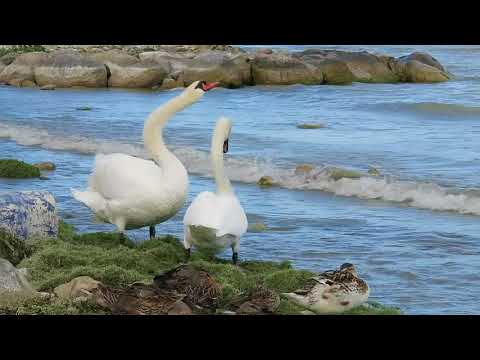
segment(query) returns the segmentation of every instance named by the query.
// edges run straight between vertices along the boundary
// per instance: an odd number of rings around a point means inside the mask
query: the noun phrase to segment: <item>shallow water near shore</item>
[[[241,259],[291,260],[296,267],[322,271],[352,261],[371,286],[371,298],[384,304],[398,306],[408,314],[479,314],[480,278],[480,187],[478,176],[480,160],[480,46],[340,46],[335,48],[352,50],[367,49],[397,56],[420,50],[428,51],[456,76],[454,81],[436,84],[354,84],[350,86],[262,86],[237,89],[215,89],[196,104],[175,116],[169,123],[165,132],[166,141],[191,172],[189,201],[200,191],[213,189],[208,154],[214,123],[222,115],[235,121],[226,162],[227,170],[251,222],[264,222],[266,231],[248,232],[243,239],[240,254]],[[47,189],[56,196],[61,216],[81,232],[114,230],[113,226],[95,223],[90,212],[71,197],[70,188],[85,188],[96,152],[122,152],[145,157],[141,139],[143,120],[154,108],[180,93],[180,89],[161,92],[112,89],[61,89],[50,91],[0,86],[0,157],[17,159],[29,162],[54,161],[57,171],[44,173],[50,180],[0,180],[0,191]],[[371,165],[380,170],[382,176],[357,179],[345,179],[335,182],[323,176],[321,170],[326,164],[366,172]],[[175,218],[156,227],[158,233],[182,236],[182,219],[186,206]],[[294,174],[295,166],[301,163],[314,164],[315,177]],[[281,186],[261,189],[254,183],[263,175],[272,176]],[[299,123],[320,123],[327,126],[319,129],[297,129]],[[147,238],[149,229],[128,232],[137,241]],[[286,47],[297,51],[303,47]],[[76,110],[88,107],[89,111]]]

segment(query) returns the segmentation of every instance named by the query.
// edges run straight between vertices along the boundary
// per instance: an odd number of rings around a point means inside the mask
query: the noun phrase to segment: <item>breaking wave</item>
[[[283,188],[299,190],[319,190],[342,196],[358,197],[364,199],[376,199],[399,203],[417,208],[445,211],[452,211],[464,214],[480,215],[480,190],[463,190],[447,188],[434,183],[401,180],[392,178],[365,174],[329,166],[321,166],[305,171],[296,171],[294,167],[287,168],[263,159],[243,157],[228,157],[225,162],[229,176],[233,181],[249,183],[256,183],[260,177],[267,175],[272,177],[274,183]],[[147,157],[146,152],[141,145],[128,144],[110,141],[94,140],[76,136],[59,136],[51,134],[45,130],[24,126],[14,126],[0,122],[0,138],[10,139],[21,145],[41,147],[47,149],[69,151],[87,154],[120,152],[141,157]],[[207,152],[185,147],[172,147],[173,152],[177,155],[190,173],[207,176],[211,176],[211,170],[209,156]]]

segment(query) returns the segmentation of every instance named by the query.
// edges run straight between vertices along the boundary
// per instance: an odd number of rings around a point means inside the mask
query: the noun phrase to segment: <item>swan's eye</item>
[[[229,145],[229,141],[230,140],[226,139],[223,144],[223,153],[227,153],[228,151]]]

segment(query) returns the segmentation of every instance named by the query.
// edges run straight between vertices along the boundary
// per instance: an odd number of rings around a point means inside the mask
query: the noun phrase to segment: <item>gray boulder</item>
[[[252,83],[250,64],[250,59],[244,54],[233,55],[229,53],[220,51],[207,51],[201,53],[193,59],[184,63],[183,75],[185,83],[187,86],[193,82],[200,79],[210,82],[219,82],[220,86],[232,88],[240,87],[244,85]]]
[[[323,74],[316,69],[313,65],[307,63],[300,58],[290,54],[276,53],[271,54],[259,53],[255,53],[252,62],[252,70],[253,82],[258,85],[279,85],[302,84],[321,84],[323,81]]]
[[[449,80],[450,76],[446,71],[440,70],[437,66],[433,66],[425,63],[418,60],[413,59],[409,57],[403,57],[399,58],[395,65],[396,71],[401,81],[406,82],[424,83],[435,82],[443,82]]]
[[[0,81],[11,85],[20,86],[25,83],[31,86],[33,82],[40,86],[52,84],[58,87],[70,87],[74,86],[89,87],[101,87],[106,86],[107,80],[107,72],[104,65],[96,61],[78,53],[70,51],[58,51],[49,53],[41,52],[31,52],[18,55],[12,63],[4,68],[0,75]]]
[[[22,54],[17,56],[14,61],[4,68],[0,75],[0,81],[12,85],[17,86],[21,86],[22,82],[27,81],[35,82],[34,70],[33,66],[46,62],[48,58],[47,54],[43,52],[33,52]]]
[[[84,55],[72,52],[58,51],[60,52],[49,53],[47,59],[41,63],[33,65],[35,81],[39,86],[50,85],[50,84],[60,88],[65,87],[107,87],[107,70],[105,65]]]
[[[49,192],[43,191],[29,191],[27,192],[21,192],[9,193],[0,195],[0,228],[12,234],[17,238],[23,240],[34,237],[56,237],[58,233],[58,219],[55,199]]]
[[[15,268],[10,262],[4,259],[0,258],[0,294],[3,292],[18,292],[24,294],[34,294],[35,291],[26,278],[24,272]]]
[[[416,60],[426,65],[428,65],[436,68],[441,71],[446,72],[446,71],[442,65],[435,58],[429,54],[424,52],[415,52],[411,54],[406,56],[400,57],[399,60],[404,61]]]
[[[111,63],[107,65],[110,73],[108,81],[108,86],[112,87],[127,88],[150,88],[154,86],[162,84],[163,81],[167,74],[165,70],[162,66],[137,63],[127,66],[121,66]]]
[[[172,52],[166,51],[144,52],[139,55],[140,59],[145,63],[157,64],[167,70],[168,76],[161,88],[171,88],[179,86],[187,86],[193,82],[201,79],[208,82],[220,82],[220,86],[233,88],[242,86],[246,84],[251,84],[252,80],[251,75],[250,59],[246,54],[215,50],[207,50],[196,53],[192,52],[190,48],[186,48],[186,52]]]
[[[352,52],[333,50],[325,50],[309,49],[298,54],[303,60],[316,66],[321,69],[324,74],[325,82],[334,83],[346,83],[354,81],[365,82],[375,82],[380,83],[389,82],[397,82],[399,79],[389,64],[394,58],[392,57],[379,57],[366,51],[358,52]]]

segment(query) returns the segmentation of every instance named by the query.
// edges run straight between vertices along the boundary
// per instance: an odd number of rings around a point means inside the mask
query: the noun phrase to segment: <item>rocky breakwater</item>
[[[39,52],[31,52],[18,55],[12,63],[4,68],[0,75],[0,81],[10,85],[25,87],[26,86],[41,86],[54,84],[57,87],[103,87],[107,86],[107,70],[104,64],[100,63],[89,57],[69,51],[58,51],[53,53]]]
[[[248,85],[331,84],[348,84],[354,82],[385,83],[408,82],[436,82],[447,81],[452,77],[436,59],[426,53],[417,52],[399,58],[366,52],[352,52],[333,50],[310,49],[292,53],[280,50],[261,49],[251,54],[242,49],[226,45],[211,45],[99,46],[91,46],[77,47],[50,47],[47,52],[33,52],[0,58],[0,82],[16,86],[41,86],[50,85],[58,87],[107,87],[167,89],[187,86],[192,82],[200,79],[219,82],[222,87],[235,88]]]
[[[354,82],[381,83],[412,82],[437,82],[446,81],[451,78],[440,63],[427,53],[413,53],[407,56],[396,58],[390,56],[374,54],[365,51],[361,52],[351,52],[332,50],[309,49],[298,53],[258,51],[253,57],[252,62],[253,83],[258,84],[276,85],[281,84],[346,84]]]

